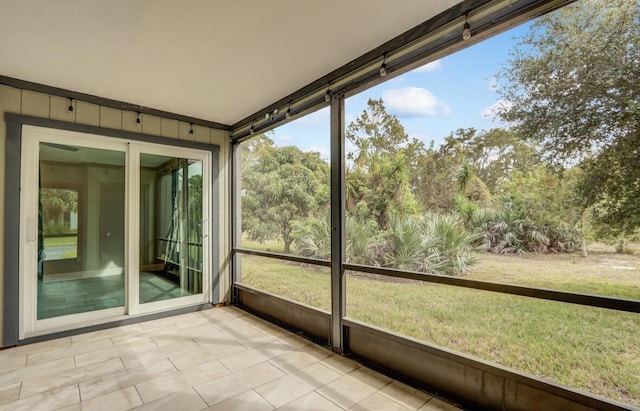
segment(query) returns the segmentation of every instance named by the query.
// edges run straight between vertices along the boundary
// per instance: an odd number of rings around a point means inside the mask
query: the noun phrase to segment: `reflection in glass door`
[[[116,307],[125,306],[124,269],[125,185],[125,152],[41,142],[39,146],[37,265],[37,320]]]
[[[210,257],[208,240],[211,187],[211,152],[32,126],[23,126],[21,154],[20,235],[20,338],[96,324],[141,314],[206,303],[211,300]]]
[[[203,182],[202,161],[189,159],[142,153],[140,157],[140,246],[139,303],[146,303],[199,294],[203,293]]]

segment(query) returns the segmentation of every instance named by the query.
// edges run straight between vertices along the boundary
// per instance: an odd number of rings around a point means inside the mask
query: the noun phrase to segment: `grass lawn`
[[[77,235],[72,237],[50,237],[44,238],[44,247],[67,246],[77,245]]]
[[[77,246],[77,236],[66,236],[64,237],[50,237],[44,238],[44,245],[45,249],[50,248],[58,247]],[[73,259],[77,258],[77,247],[62,253],[61,257],[64,259]]]
[[[480,263],[472,268],[467,278],[532,286],[567,291],[635,299],[640,299],[640,256],[621,254],[610,252],[591,252],[589,258],[583,258],[579,253],[565,254],[528,254],[520,256],[510,255],[479,254]]]
[[[347,313],[348,317],[552,380],[637,406],[640,401],[640,315],[590,307],[412,281],[382,281],[366,275],[348,275],[347,280]],[[481,261],[468,276],[473,278],[640,299],[640,256],[616,254],[603,249],[585,259],[576,254],[505,256],[481,254]],[[272,259],[244,255],[243,260],[243,283],[318,308],[329,310],[330,305],[328,269],[288,263]],[[276,243],[260,247],[278,251]]]

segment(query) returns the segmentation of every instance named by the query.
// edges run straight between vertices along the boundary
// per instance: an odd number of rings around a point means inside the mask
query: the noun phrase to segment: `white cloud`
[[[409,117],[432,116],[439,114],[449,115],[451,111],[447,104],[439,99],[432,93],[428,90],[416,87],[407,87],[405,88],[386,90],[382,93],[382,98],[390,113],[403,117]]]
[[[494,103],[484,109],[481,113],[481,117],[493,120],[495,119],[499,111],[503,109],[507,109],[511,107],[512,103],[502,99],[500,99]]]
[[[432,72],[437,71],[442,67],[441,60],[441,59],[431,62],[426,64],[413,70],[415,72]]]
[[[451,109],[448,104],[443,101],[440,101],[439,103],[440,113],[443,115],[450,115],[451,113]]]

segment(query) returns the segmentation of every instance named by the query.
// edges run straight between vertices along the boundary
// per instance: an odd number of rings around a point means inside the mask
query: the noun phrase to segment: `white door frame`
[[[23,125],[22,132],[20,190],[20,232],[19,321],[19,339],[27,338],[119,320],[139,315],[202,304],[212,301],[211,250],[211,198],[212,159],[211,151],[110,137],[100,135],[28,125]],[[41,142],[71,145],[125,152],[125,306],[39,320],[37,314],[38,192],[39,147]],[[203,195],[203,293],[143,304],[139,304],[139,246],[140,153],[154,154],[201,160],[203,165]]]

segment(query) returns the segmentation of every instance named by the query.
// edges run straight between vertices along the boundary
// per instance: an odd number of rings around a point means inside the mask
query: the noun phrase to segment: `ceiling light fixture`
[[[194,127],[193,123],[190,123],[190,129],[189,134],[192,135],[194,134]]]
[[[73,99],[71,98],[69,98],[70,102],[69,101],[68,111],[70,114],[73,113],[74,109],[73,104]]]
[[[387,74],[386,65],[386,54],[384,54],[382,64],[379,71],[379,75],[384,78]]]
[[[137,112],[136,125],[138,128],[141,127],[141,117],[140,119],[141,113],[139,112]]]
[[[289,103],[288,107],[285,113],[285,118],[288,119],[291,117],[291,103]]]
[[[249,131],[252,136],[255,132],[254,126],[252,121],[252,123]]]
[[[470,26],[467,19],[468,19],[468,14],[465,14],[465,22],[463,27],[462,38],[464,40],[468,40],[470,39],[472,35],[471,34]]]
[[[330,88],[330,84],[327,88],[324,98],[326,102],[330,102],[331,101]]]

